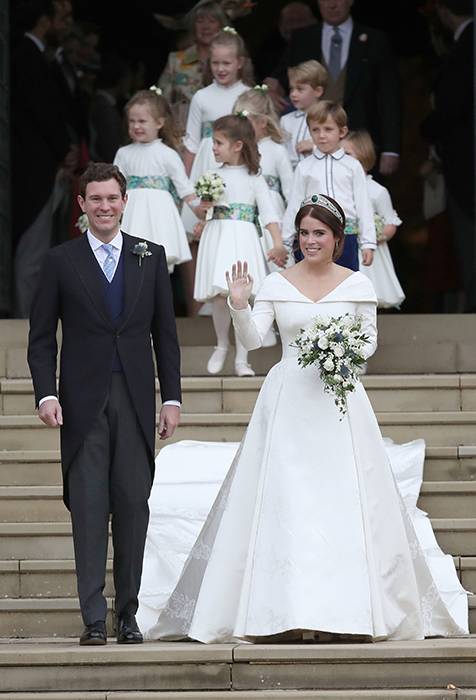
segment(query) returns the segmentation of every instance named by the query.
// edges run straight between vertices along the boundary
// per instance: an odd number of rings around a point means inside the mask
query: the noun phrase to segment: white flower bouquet
[[[334,394],[334,401],[340,412],[344,415],[347,410],[347,395],[354,390],[359,380],[360,371],[365,362],[363,349],[368,340],[368,336],[362,332],[361,318],[348,314],[342,316],[325,319],[317,317],[307,330],[301,329],[300,333],[291,345],[299,349],[298,362],[302,367],[315,365],[319,371],[326,393]]]
[[[195,193],[204,201],[213,202],[217,202],[225,192],[225,184],[222,178],[217,173],[209,172],[201,176],[197,181],[195,185]]]

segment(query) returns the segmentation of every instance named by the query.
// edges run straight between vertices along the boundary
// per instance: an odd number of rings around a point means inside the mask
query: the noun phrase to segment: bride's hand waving
[[[226,270],[226,279],[230,294],[231,304],[234,309],[243,309],[247,307],[249,299],[251,295],[253,284],[253,280],[251,276],[248,272],[248,266],[246,261],[244,262],[239,261],[235,264],[233,264],[231,274]]]

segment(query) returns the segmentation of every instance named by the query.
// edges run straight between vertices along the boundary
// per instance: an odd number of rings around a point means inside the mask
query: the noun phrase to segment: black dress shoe
[[[105,622],[103,621],[98,621],[86,626],[80,638],[79,645],[89,645],[93,646],[100,645],[105,645],[107,642],[107,636]]]
[[[119,617],[117,621],[117,643],[122,644],[139,644],[143,642],[143,636],[139,629],[134,615],[126,615],[122,617]]]

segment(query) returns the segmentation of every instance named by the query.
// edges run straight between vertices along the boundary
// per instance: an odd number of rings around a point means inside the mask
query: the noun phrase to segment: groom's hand
[[[57,427],[63,425],[62,407],[57,399],[48,399],[41,404],[38,411],[39,417],[43,423],[50,427]]]
[[[160,412],[158,430],[161,441],[172,436],[180,420],[180,409],[178,406],[170,405],[163,405]]]

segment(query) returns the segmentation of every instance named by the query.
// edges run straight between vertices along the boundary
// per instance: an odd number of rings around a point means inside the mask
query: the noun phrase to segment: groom
[[[118,643],[139,643],[143,640],[135,619],[149,513],[148,499],[153,478],[155,447],[155,383],[152,343],[155,355],[163,404],[159,421],[160,439],[171,437],[180,419],[180,358],[169,277],[163,247],[134,238],[120,231],[120,220],[127,200],[125,179],[115,165],[92,162],[81,177],[79,203],[89,222],[89,230],[83,236],[48,251],[31,311],[28,357],[40,419],[50,427],[60,426],[64,500],[71,513],[79,599],[85,627],[79,643],[84,646],[107,643],[105,622],[107,605],[103,594],[108,542],[108,526],[110,514],[114,552],[115,611]],[[56,391],[57,325],[60,319],[62,330],[59,395]]]

